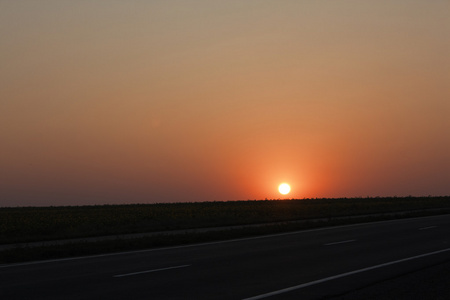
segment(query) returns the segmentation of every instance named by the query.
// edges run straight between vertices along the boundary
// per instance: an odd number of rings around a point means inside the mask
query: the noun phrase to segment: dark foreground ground
[[[380,281],[354,291],[349,292],[342,296],[329,298],[335,300],[355,300],[359,299],[376,300],[382,299],[391,300],[422,300],[426,299],[445,300],[450,299],[450,260],[430,266],[396,277]]]
[[[450,235],[450,215],[441,215],[320,228],[230,240],[98,255],[14,264],[0,265],[0,299],[223,299],[426,299],[449,299]]]

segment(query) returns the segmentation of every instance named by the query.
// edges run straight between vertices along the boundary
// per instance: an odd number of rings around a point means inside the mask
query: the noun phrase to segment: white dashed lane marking
[[[419,230],[426,230],[438,227],[436,226],[429,226],[427,227],[419,228]]]
[[[168,270],[180,268],[188,267],[191,265],[180,265],[182,266],[177,266],[164,268],[149,270],[142,271],[138,272],[123,274],[112,276],[117,278],[120,277],[124,277],[129,276],[138,275],[142,274],[155,272]]]
[[[356,241],[357,240],[351,239],[353,240],[348,240],[335,242],[324,244],[326,246],[336,245],[340,244],[349,243]]]

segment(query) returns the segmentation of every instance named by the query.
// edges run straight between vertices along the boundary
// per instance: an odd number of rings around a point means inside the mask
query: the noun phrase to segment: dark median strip
[[[241,201],[143,204],[57,207],[18,207],[14,208],[0,207],[0,245],[71,239],[81,239],[104,236],[120,236],[128,234],[151,232],[161,232],[201,228],[208,228],[256,224],[264,224],[276,222],[289,222],[297,220],[308,220],[324,218],[333,218],[390,213],[399,213],[403,211],[421,211],[429,209],[450,209],[450,196],[434,197],[393,197],[322,199],[260,200]]]
[[[247,225],[195,229],[123,235],[80,239],[63,240],[9,245],[3,245],[4,249],[0,251],[0,263],[8,263],[78,256],[153,248],[225,240],[269,234],[332,226],[414,217],[450,213],[450,210],[427,210],[425,211],[416,211],[344,217],[294,221]]]
[[[0,251],[16,248],[30,248],[46,246],[80,243],[87,243],[109,240],[135,239],[165,235],[181,235],[195,233],[213,232],[238,229],[273,226],[286,226],[291,225],[295,226],[296,224],[301,226],[300,229],[304,228],[303,225],[307,228],[314,228],[318,226],[327,226],[336,222],[353,223],[357,221],[372,221],[378,219],[384,220],[391,218],[399,218],[404,217],[450,213],[450,209],[426,209],[428,210],[393,212],[389,213],[369,214],[352,216],[321,218],[266,223],[239,225],[216,227],[162,231],[141,233],[114,235],[69,239],[65,239],[46,241],[23,243],[10,244],[0,245]]]

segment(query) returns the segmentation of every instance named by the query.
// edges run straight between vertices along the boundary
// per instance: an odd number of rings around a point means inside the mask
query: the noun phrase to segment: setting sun
[[[278,190],[281,194],[285,195],[289,193],[291,189],[289,184],[285,183],[283,183],[279,185]]]

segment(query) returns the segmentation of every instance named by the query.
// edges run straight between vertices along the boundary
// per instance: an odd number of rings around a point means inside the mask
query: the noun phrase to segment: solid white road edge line
[[[112,277],[120,278],[118,277],[123,277],[137,275],[147,273],[162,271],[167,270],[181,268],[188,267],[192,265],[180,265],[182,266],[177,266],[164,268],[149,270],[137,272],[124,274],[116,275]]]
[[[348,243],[356,241],[357,240],[353,239],[351,240],[347,240],[343,241],[335,242],[324,244],[325,246],[336,245],[341,244]]]
[[[450,248],[441,250],[427,253],[394,261],[389,262],[373,266],[357,270],[344,273],[329,277],[302,284],[290,287],[267,293],[252,297],[243,299],[244,300],[254,300],[266,298],[272,296],[277,295],[299,289],[318,284],[328,281],[344,277],[363,272],[368,271],[375,269],[380,268],[399,263],[424,257],[433,255],[445,252],[450,251]]]

